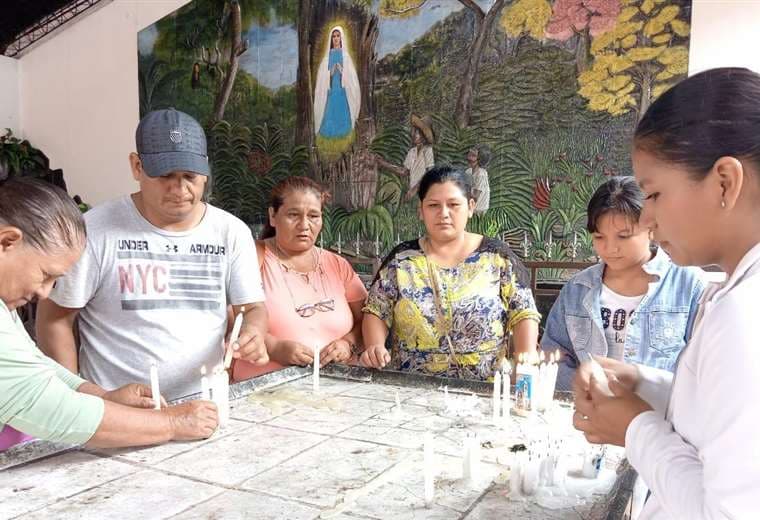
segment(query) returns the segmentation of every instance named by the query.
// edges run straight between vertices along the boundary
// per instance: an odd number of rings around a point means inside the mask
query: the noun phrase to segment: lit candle
[[[320,367],[320,346],[315,343],[313,351],[313,392],[318,394],[319,390],[319,381],[320,373],[319,375]]]
[[[493,377],[493,389],[492,406],[493,418],[494,424],[499,424],[501,409],[501,374],[498,370],[496,370]]]
[[[224,360],[224,368],[226,369],[230,368],[234,349],[233,345],[237,342],[242,325],[243,319],[245,312],[245,306],[242,306],[240,311],[235,319],[228,343]]]
[[[161,407],[161,398],[160,393],[158,371],[156,363],[153,360],[150,367],[150,377],[152,397],[154,402],[154,408],[159,411]]]
[[[337,252],[339,255],[342,254],[342,253],[341,235],[339,231],[338,233],[337,246]]]
[[[430,507],[433,503],[435,492],[435,480],[434,457],[433,434],[427,430],[424,435],[423,452],[424,493],[426,506]]]
[[[209,401],[211,398],[211,393],[209,384],[209,380],[207,376],[207,370],[205,364],[201,368],[201,399]]]
[[[540,357],[541,361],[538,370],[538,377],[536,381],[536,391],[534,397],[534,402],[535,408],[539,411],[544,411],[546,407],[545,399],[546,395],[546,388],[548,381],[548,372],[545,357],[545,353],[543,350]]]

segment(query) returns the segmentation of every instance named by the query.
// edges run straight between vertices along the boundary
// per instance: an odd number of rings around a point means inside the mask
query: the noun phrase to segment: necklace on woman
[[[275,251],[283,281],[288,292],[296,314],[302,318],[308,318],[319,312],[327,312],[335,310],[335,302],[334,298],[328,298],[325,278],[326,276],[320,262],[320,255],[316,252],[316,248],[312,248],[314,267],[313,272],[317,274],[322,286],[322,299],[312,303],[305,303],[301,305],[297,305],[295,296],[287,279],[289,273],[292,272],[300,275],[302,282],[309,286],[319,296],[319,291],[311,282],[309,278],[309,272],[305,273],[299,271],[293,266],[285,262],[284,253],[279,247],[275,239],[273,239]]]
[[[310,285],[310,273],[318,271],[319,265],[319,255],[314,247],[311,248],[312,259],[313,263],[313,268],[304,272],[296,268],[292,263],[287,260],[284,252],[278,244],[276,238],[271,238],[275,249],[275,254],[280,264],[288,270],[296,273],[300,275],[304,282]]]

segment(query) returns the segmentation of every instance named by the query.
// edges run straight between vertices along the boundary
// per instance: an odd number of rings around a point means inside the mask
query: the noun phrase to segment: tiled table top
[[[453,381],[448,399],[473,402],[481,413],[467,418],[447,415],[438,382],[432,378],[408,377],[337,367],[322,378],[320,394],[314,395],[308,370],[293,368],[234,386],[230,425],[206,441],[121,450],[77,450],[38,442],[0,454],[0,518],[49,519],[119,518],[296,519],[459,519],[526,518],[573,519],[622,518],[633,474],[621,460],[622,450],[608,450],[606,477],[592,482],[569,478],[570,495],[550,494],[524,499],[509,498],[505,481],[511,459],[508,447],[533,438],[545,438],[549,431],[565,439],[568,453],[578,454],[586,443],[570,424],[570,407],[558,405],[552,414],[528,419],[513,417],[498,428],[490,423],[488,385],[468,384],[466,393],[458,392]],[[437,471],[435,504],[424,506],[421,440],[426,430],[434,433]],[[462,480],[462,443],[467,432],[477,432],[483,445],[479,479],[472,483]],[[482,393],[474,402],[468,391],[472,390]],[[401,402],[401,410],[395,409],[396,392]]]

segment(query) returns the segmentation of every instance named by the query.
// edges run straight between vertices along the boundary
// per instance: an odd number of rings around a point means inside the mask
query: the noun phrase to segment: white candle
[[[313,350],[313,392],[315,393],[319,392],[319,383],[320,359],[320,348],[318,344],[315,344]]]
[[[524,466],[524,452],[518,452],[513,454],[512,463],[510,467],[510,480],[509,485],[511,494],[518,495],[522,493],[522,477]]]
[[[233,351],[233,345],[237,342],[242,325],[243,320],[243,316],[245,312],[245,306],[243,306],[234,321],[233,327],[230,336],[227,349],[224,360],[224,368],[226,369],[230,367],[231,365]]]
[[[150,377],[152,397],[154,402],[154,408],[159,411],[161,407],[161,398],[160,393],[158,371],[157,366],[155,362],[151,362],[150,371]]]
[[[493,420],[495,424],[499,424],[501,409],[501,373],[497,370],[496,370],[493,377],[493,391],[492,404]]]
[[[211,400],[211,394],[208,377],[206,376],[207,372],[206,366],[204,364],[201,368],[201,399],[206,400]]]
[[[423,454],[424,493],[426,506],[430,507],[433,503],[435,492],[435,480],[434,457],[433,436],[431,432],[427,431],[424,435]]]
[[[522,473],[522,490],[524,494],[530,496],[535,494],[538,488],[540,476],[540,461],[535,454],[529,454],[528,460]]]
[[[503,385],[502,398],[502,413],[505,420],[510,416],[510,412],[512,407],[510,385],[511,368],[509,365],[509,361],[505,358],[502,365],[502,381]]]
[[[613,395],[609,387],[609,382],[605,372],[601,366],[593,357],[589,356],[590,358],[590,367],[593,375],[601,389],[604,394],[609,396],[613,396]]]
[[[535,408],[539,411],[544,411],[546,407],[545,399],[546,395],[546,388],[548,381],[548,371],[546,362],[543,360],[544,354],[542,351],[542,361],[538,368],[538,377],[536,381],[536,390],[534,400]]]
[[[468,481],[469,486],[476,486],[480,479],[480,461],[481,457],[480,452],[480,442],[476,434],[468,434],[464,440],[463,474],[463,479]]]
[[[229,394],[229,375],[222,365],[218,365],[214,370],[212,377],[213,399],[218,409],[219,425],[220,428],[225,428],[228,424],[230,415]]]

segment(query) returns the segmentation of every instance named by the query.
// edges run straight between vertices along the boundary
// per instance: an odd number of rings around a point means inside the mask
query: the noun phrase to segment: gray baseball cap
[[[150,112],[141,119],[136,131],[136,148],[142,162],[143,168],[149,177],[160,177],[176,171],[185,171],[210,177],[210,170],[208,161],[206,137],[203,129],[197,121],[186,113],[170,108]]]

